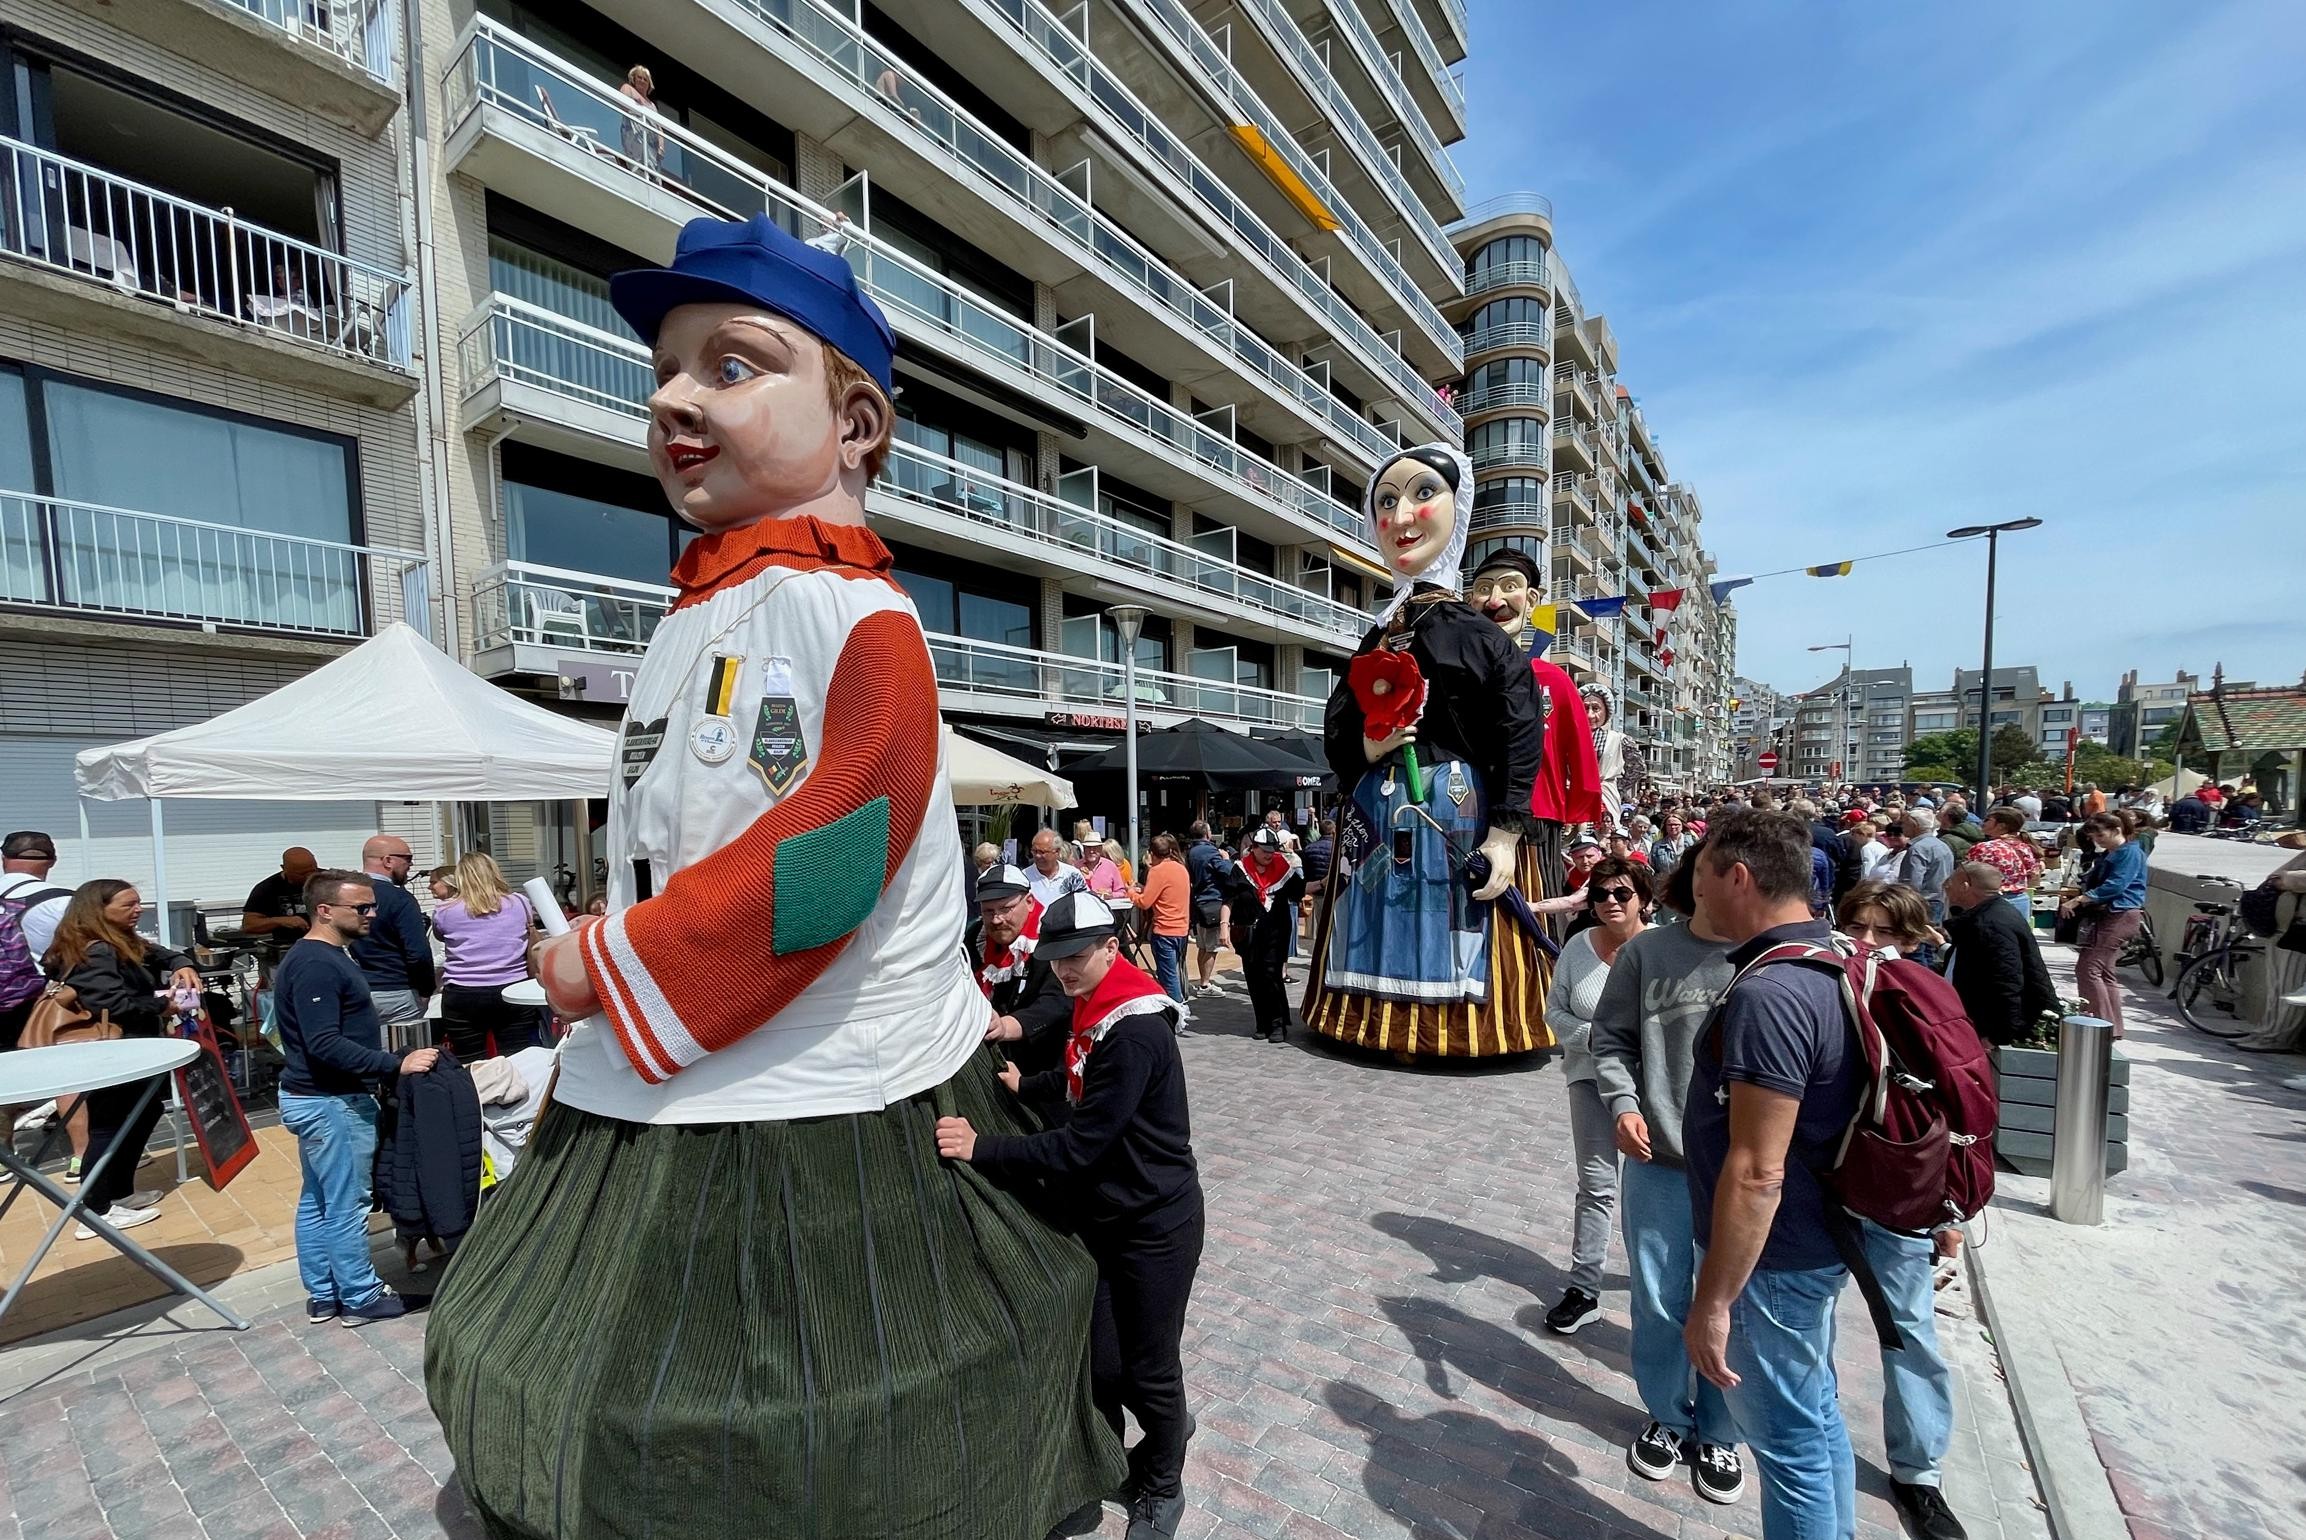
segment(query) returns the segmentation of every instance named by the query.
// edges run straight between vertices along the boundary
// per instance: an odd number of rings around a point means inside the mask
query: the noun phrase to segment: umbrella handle
[[[1414,803],[1422,805],[1425,795],[1421,772],[1414,744],[1404,745],[1402,752],[1410,800]]]

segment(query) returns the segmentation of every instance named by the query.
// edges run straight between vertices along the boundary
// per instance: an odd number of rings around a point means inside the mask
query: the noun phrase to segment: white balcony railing
[[[1312,100],[1326,108],[1331,121],[1355,147],[1361,164],[1377,186],[1390,194],[1396,213],[1409,225],[1441,268],[1454,272],[1460,260],[1443,231],[1331,71],[1328,61],[1314,49],[1280,0],[1241,0]],[[1447,177],[1454,193],[1462,198],[1463,182],[1451,166]],[[1421,117],[1411,112],[1404,120],[1423,126]],[[1435,142],[1434,153],[1446,165]]]
[[[1526,347],[1549,348],[1552,340],[1551,328],[1539,322],[1491,323],[1462,334],[1463,351],[1467,357],[1490,350],[1508,347]]]
[[[1388,0],[1398,28],[1408,40],[1452,114],[1460,129],[1466,125],[1467,101],[1462,83],[1443,60],[1434,40],[1420,18],[1412,14],[1413,0]]]
[[[678,125],[642,111],[615,89],[481,16],[451,72],[448,115],[452,128],[481,103],[534,122],[651,187],[676,191],[705,213],[740,218],[765,208],[790,220],[822,218],[798,193]],[[892,114],[928,135],[980,182],[1022,205],[1023,216],[1046,229],[1121,287],[1271,385],[1276,395],[1376,460],[1398,447],[1391,436],[1353,411],[1100,214],[1085,199],[937,97],[908,77],[896,77],[893,64],[869,78],[896,84],[906,109]],[[885,262],[900,260],[869,233],[857,231],[850,238]],[[915,275],[950,286],[949,281],[906,261]],[[860,71],[882,56],[868,53],[859,62]],[[850,260],[862,269],[864,259],[853,245]]]
[[[1397,302],[1445,354],[1452,368],[1463,365],[1455,333],[1431,300],[1407,274],[1386,244],[1380,241],[1247,84],[1224,53],[1177,0],[1140,0],[1140,7],[1184,54],[1189,73],[1197,72],[1223,94],[1314,193],[1348,235],[1348,241],[1384,280]],[[1459,270],[1453,250],[1442,262],[1453,275]],[[746,0],[752,5],[770,0]]]
[[[501,562],[483,572],[474,590],[477,642],[482,649],[522,644],[568,648],[608,655],[635,655],[644,649],[673,599],[673,589],[518,562]],[[940,688],[954,693],[1063,708],[1120,709],[1126,696],[1122,665],[930,632],[927,642]],[[1142,668],[1136,670],[1140,709],[1307,730],[1319,729],[1324,700]]]
[[[991,12],[1060,70],[1082,84],[1105,114],[1101,125],[1138,143],[1213,213],[1301,299],[1317,311],[1415,406],[1453,437],[1462,432],[1462,421],[1449,403],[1296,252],[1268,226],[1136,96],[1036,0],[984,0]]]
[[[1359,513],[1044,335],[988,308],[953,313],[937,303],[959,293],[921,280],[916,290],[891,281],[913,271],[853,246],[849,258],[883,303],[936,326],[958,341],[991,350],[1001,363],[1030,372],[1037,382],[1091,409],[1115,431],[1191,461],[1212,480],[1283,515],[1310,521],[1366,547],[1369,531]],[[641,344],[502,294],[492,294],[469,315],[459,335],[460,367],[468,394],[496,377],[558,394],[632,419],[637,444],[654,382]]]
[[[15,139],[0,137],[0,254],[189,312],[242,325],[332,353],[406,370],[409,366],[409,283],[405,273],[390,272],[239,219],[230,209],[209,209]]]
[[[1479,388],[1460,398],[1460,409],[1468,415],[1501,408],[1519,406],[1550,407],[1551,392],[1545,384],[1516,382]]]
[[[306,44],[338,56],[384,84],[393,84],[400,21],[395,0],[247,0],[226,0],[231,4]]]
[[[1416,143],[1436,176],[1462,205],[1467,182],[1443,147],[1395,66],[1362,13],[1358,0],[1328,0],[1327,13],[1342,24],[1348,42],[1381,95],[1386,98],[1395,116]]]
[[[1183,584],[1207,600],[1230,601],[1284,620],[1319,629],[1340,640],[1358,637],[1368,617],[1352,608],[1139,530],[1122,521],[900,442],[872,493],[1039,540],[1145,575],[1151,585]],[[502,295],[461,338],[461,367],[468,383],[491,376],[557,394],[628,419],[634,445],[645,437],[645,400],[655,385],[645,354],[637,345]]]
[[[1543,473],[1548,465],[1547,444],[1541,439],[1510,439],[1505,442],[1479,445],[1471,449],[1470,457],[1476,471],[1505,467],[1531,469]]]
[[[1489,263],[1468,274],[1465,280],[1465,292],[1469,298],[1509,287],[1548,287],[1550,264],[1542,260],[1532,261],[1508,261]]]
[[[421,608],[428,585],[415,575],[429,570],[421,554],[316,540],[13,491],[0,491],[0,605],[207,624],[240,629],[358,637],[389,621],[404,618],[404,603]]]

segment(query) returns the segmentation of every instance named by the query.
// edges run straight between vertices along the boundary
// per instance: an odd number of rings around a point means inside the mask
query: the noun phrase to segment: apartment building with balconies
[[[668,257],[684,220],[767,211],[793,233],[839,246],[896,327],[898,444],[868,506],[928,630],[948,721],[1011,752],[1050,762],[1116,741],[1127,703],[1114,606],[1148,610],[1136,647],[1138,712],[1157,726],[1199,715],[1242,730],[1311,731],[1386,579],[1357,507],[1376,464],[1403,443],[1464,440],[1462,413],[1435,384],[1463,373],[1462,341],[1443,315],[1463,280],[1443,223],[1463,212],[1463,185],[1445,150],[1463,131],[1454,78],[1425,64],[1449,18],[1427,3],[1252,0],[1238,7],[1142,0],[1060,9],[1032,0],[593,0],[586,4],[426,4],[431,174],[459,608],[474,668],[500,683],[606,720],[618,712],[617,682],[669,603],[666,572],[684,540],[646,468],[646,356],[606,302],[610,273]],[[646,106],[625,83],[636,64],[652,77]],[[566,826],[541,829],[540,850],[560,849]]]
[[[1623,727],[1641,744],[1661,785],[1683,790],[1726,778],[1730,766],[1724,721],[1735,645],[1735,613],[1712,599],[1713,562],[1700,543],[1701,508],[1693,491],[1673,481],[1638,403],[1617,379],[1618,344],[1604,317],[1589,314],[1554,244],[1553,210],[1546,198],[1524,192],[1475,205],[1450,231],[1463,261],[1463,296],[1449,308],[1463,342],[1466,372],[1456,397],[1476,475],[1470,560],[1507,548],[1522,550],[1546,573],[1559,629],[1548,656],[1610,697]],[[1623,604],[1586,607],[1580,600],[1619,600]]]
[[[70,765],[77,750],[195,722],[275,688],[401,617],[427,621],[443,570],[423,488],[430,449],[424,427],[414,250],[403,191],[402,15],[392,0],[308,6],[269,0],[197,0],[129,5],[83,0],[17,0],[0,13],[0,775],[9,788],[9,826],[46,828],[64,842],[64,876],[150,878],[149,829],[142,806],[75,802]],[[187,805],[168,841],[175,893],[236,901],[295,842],[347,863],[379,822],[419,822],[377,804],[214,803]]]

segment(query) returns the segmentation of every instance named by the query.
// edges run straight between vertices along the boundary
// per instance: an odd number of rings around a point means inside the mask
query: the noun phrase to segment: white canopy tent
[[[2180,768],[2170,777],[2155,783],[2149,789],[2167,802],[2173,802],[2208,782],[2208,776]]]
[[[944,729],[949,784],[954,803],[965,806],[1027,804],[1058,808],[1075,806],[1075,789],[1069,780],[960,735],[948,725]]]
[[[281,688],[205,722],[121,744],[84,750],[76,756],[75,777],[81,797],[102,801],[142,798],[150,801],[156,909],[168,925],[162,806],[165,799],[289,799],[315,801],[518,801],[583,799],[605,795],[613,767],[615,734],[519,698],[479,678],[406,625],[395,623],[360,646]]]

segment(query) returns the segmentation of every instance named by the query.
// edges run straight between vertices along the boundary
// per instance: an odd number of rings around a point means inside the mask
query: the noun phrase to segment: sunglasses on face
[[[379,905],[374,902],[359,904],[330,904],[322,907],[349,909],[358,914],[365,915],[373,915]]]
[[[1630,903],[1636,899],[1636,891],[1628,887],[1610,887],[1598,890],[1596,896],[1598,900],[1607,902]]]

